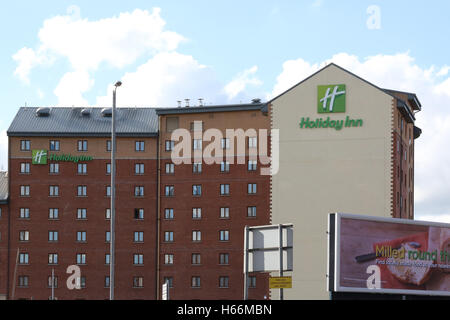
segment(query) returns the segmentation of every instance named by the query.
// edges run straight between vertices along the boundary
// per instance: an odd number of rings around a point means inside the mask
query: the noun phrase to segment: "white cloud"
[[[68,15],[59,15],[45,20],[38,34],[39,40],[37,50],[25,47],[19,50],[13,57],[17,64],[14,74],[25,83],[29,83],[30,73],[35,67],[52,63],[58,59],[66,59],[70,64],[72,70],[64,74],[54,91],[60,104],[88,104],[82,95],[92,88],[94,73],[103,64],[119,69],[132,65],[140,58],[164,52],[174,51],[185,38],[177,33],[165,30],[165,21],[160,17],[160,8],[155,8],[151,11],[137,9],[132,12],[125,12],[113,17],[93,21],[81,18],[79,6],[70,6],[67,11]]]
[[[223,88],[228,97],[228,100],[232,100],[240,93],[245,91],[249,85],[254,86],[260,86],[263,82],[253,75],[257,72],[258,68],[257,66],[254,66],[241,72],[230,82]]]
[[[225,99],[225,95],[221,95],[222,85],[218,81],[213,69],[201,64],[191,56],[173,52],[163,52],[156,55],[145,63],[137,68],[136,72],[129,72],[124,75],[121,80],[123,83],[117,92],[117,106],[132,106],[173,107],[177,106],[177,100],[181,100],[184,106],[184,99],[191,99],[190,105],[194,105],[198,104],[198,98],[203,98],[205,104],[217,103]],[[111,84],[107,89],[106,95],[97,98],[97,105],[104,106],[109,106],[112,102],[112,95],[113,87]]]
[[[23,48],[16,54],[23,59],[16,59],[19,64],[17,68],[21,71],[31,64],[31,67],[39,63],[42,57],[63,57],[68,59],[74,69],[79,70],[95,70],[104,62],[118,68],[132,64],[140,57],[145,54],[176,49],[179,43],[186,39],[175,32],[164,30],[165,22],[160,16],[160,8],[155,8],[151,11],[137,9],[132,12],[121,13],[116,17],[102,19],[94,21],[79,18],[79,11],[71,9],[72,15],[58,16],[45,20],[39,32],[40,45],[36,53],[33,49]],[[29,61],[36,62],[33,64]]]
[[[64,75],[55,89],[54,93],[58,98],[58,104],[62,106],[85,106],[89,103],[83,98],[82,94],[90,89],[94,84],[94,80],[91,79],[87,71],[76,71],[72,72],[69,72]]]
[[[433,219],[448,219],[450,212],[450,199],[449,195],[450,185],[450,150],[447,146],[450,139],[450,77],[448,77],[448,66],[437,68],[433,66],[426,68],[417,65],[409,53],[403,53],[392,55],[378,55],[361,59],[356,56],[345,53],[335,54],[331,59],[318,63],[311,63],[302,59],[286,61],[274,87],[272,92],[268,95],[268,99],[272,98],[288,89],[327,64],[333,62],[380,87],[416,93],[424,109],[416,115],[416,123],[423,131],[421,137],[416,141],[415,148],[415,215],[422,220]]]
[[[13,59],[18,65],[14,72],[14,75],[20,78],[24,83],[28,84],[30,83],[29,76],[31,71],[35,66],[44,64],[49,62],[50,58],[45,56],[41,55],[30,48],[25,47],[21,49],[16,53],[12,57]]]

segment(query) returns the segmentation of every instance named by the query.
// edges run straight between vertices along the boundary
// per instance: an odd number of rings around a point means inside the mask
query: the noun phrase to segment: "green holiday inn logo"
[[[302,129],[325,128],[332,128],[338,131],[344,128],[355,127],[363,127],[363,119],[353,119],[349,116],[346,116],[345,119],[334,118],[331,114],[335,113],[346,113],[346,84],[333,84],[331,85],[317,85],[317,114],[329,114],[331,115],[324,118],[309,119],[311,117],[302,117],[299,123],[299,127]]]
[[[47,150],[46,150],[40,149],[42,150],[32,150],[32,164],[36,164],[43,165],[47,164]]]
[[[318,85],[318,100],[317,109],[318,113],[344,113],[346,110],[346,84],[340,84],[336,85]]]
[[[69,154],[48,154],[47,150],[43,149],[32,150],[32,164],[41,165],[46,165],[48,161],[61,162],[72,162],[77,163],[81,161],[89,161],[93,160],[93,156],[85,155],[76,156]]]

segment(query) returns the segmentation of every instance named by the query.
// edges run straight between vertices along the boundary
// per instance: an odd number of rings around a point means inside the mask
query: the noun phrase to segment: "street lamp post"
[[[114,300],[114,292],[115,260],[115,181],[116,167],[115,163],[116,143],[115,110],[116,112],[116,89],[123,84],[119,81],[114,85],[113,96],[112,119],[112,126],[111,149],[111,197],[110,220],[110,279],[109,283],[110,287],[110,300]]]

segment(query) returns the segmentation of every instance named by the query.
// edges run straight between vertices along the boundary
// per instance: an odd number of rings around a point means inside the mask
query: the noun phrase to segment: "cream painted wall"
[[[272,101],[272,128],[280,130],[280,168],[278,173],[272,177],[272,223],[294,223],[294,255],[293,288],[284,290],[284,299],[329,299],[329,294],[326,290],[327,254],[327,224],[328,214],[332,212],[341,212],[375,216],[390,217],[392,181],[391,177],[392,111],[392,97],[373,86],[333,64],[331,64],[297,86]],[[346,84],[346,113],[317,114],[317,85]],[[300,129],[299,124],[302,117],[313,119],[322,118],[326,119],[329,115],[333,119],[344,119],[348,116],[353,119],[363,119],[363,127],[345,128],[339,131],[329,128]],[[274,301],[278,299],[278,290],[272,290],[271,296]]]

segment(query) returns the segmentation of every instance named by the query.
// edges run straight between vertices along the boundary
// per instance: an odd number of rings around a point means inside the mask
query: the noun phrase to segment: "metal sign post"
[[[249,279],[248,274],[251,272],[278,272],[280,277],[283,277],[283,271],[293,271],[293,224],[281,224],[277,225],[255,226],[245,226],[244,232],[244,300],[248,300],[248,293]],[[287,286],[278,286],[280,293],[280,300],[284,300],[284,294],[283,289]]]

